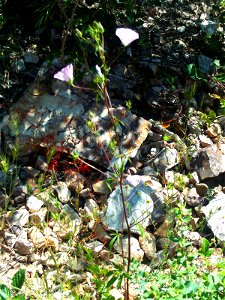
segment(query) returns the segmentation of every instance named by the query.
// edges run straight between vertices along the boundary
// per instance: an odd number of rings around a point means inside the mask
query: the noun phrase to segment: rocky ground
[[[113,106],[113,113],[120,121],[118,128],[120,143],[127,161],[124,176],[123,190],[129,205],[128,218],[131,229],[131,256],[141,263],[142,269],[157,268],[164,256],[172,258],[180,246],[169,237],[182,235],[192,246],[192,252],[201,247],[203,238],[214,241],[214,254],[210,259],[223,259],[223,246],[225,239],[225,119],[223,112],[224,83],[213,79],[219,70],[213,62],[216,58],[223,65],[223,25],[218,23],[219,12],[212,9],[211,1],[182,1],[182,6],[174,1],[168,1],[161,5],[149,7],[142,30],[148,33],[148,44],[142,47],[135,44],[112,65],[109,77],[109,92]],[[70,88],[67,84],[52,78],[59,67],[59,59],[52,60],[51,67],[42,60],[42,53],[29,46],[20,57],[13,58],[10,71],[2,74],[1,109],[1,134],[0,179],[1,233],[0,280],[7,284],[16,270],[24,268],[27,272],[26,290],[31,299],[41,299],[51,292],[53,299],[71,299],[69,287],[59,291],[59,283],[66,277],[65,282],[74,283],[73,293],[83,295],[87,292],[92,294],[91,299],[98,299],[93,282],[93,275],[88,269],[88,249],[99,263],[103,262],[109,266],[114,263],[121,263],[122,248],[126,249],[128,243],[126,233],[112,244],[112,239],[122,231],[126,231],[118,182],[113,175],[115,165],[121,163],[111,144],[114,133],[107,110],[102,103],[97,103],[93,92]],[[206,34],[214,37],[218,29],[218,48],[214,49],[210,40],[206,41]],[[139,299],[135,284],[131,284],[132,299]],[[79,85],[90,84],[89,78],[83,78]],[[172,217],[171,210],[179,207],[179,214]],[[112,290],[118,300],[123,291]],[[196,266],[202,266],[201,260],[196,260]],[[127,253],[123,250],[125,258]]]

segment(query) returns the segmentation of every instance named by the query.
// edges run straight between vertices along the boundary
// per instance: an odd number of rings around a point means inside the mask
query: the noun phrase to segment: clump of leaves
[[[4,284],[0,284],[0,300],[25,300],[25,296],[22,292],[20,295],[21,289],[25,281],[25,270],[21,269],[22,270],[17,271],[13,277],[11,281],[11,286],[10,288],[8,287]]]

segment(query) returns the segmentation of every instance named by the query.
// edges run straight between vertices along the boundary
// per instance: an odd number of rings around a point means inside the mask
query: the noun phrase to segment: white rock
[[[202,206],[202,211],[205,215],[207,222],[208,225],[211,229],[213,233],[220,241],[224,242],[225,240],[225,194],[221,192],[220,192],[211,200],[207,206],[203,207]]]
[[[38,212],[40,210],[44,203],[42,200],[40,200],[36,197],[32,195],[29,197],[28,197],[26,205],[30,213]]]
[[[140,247],[139,243],[137,239],[133,237],[130,237],[130,241],[131,249],[130,247],[131,253],[131,258],[134,258],[141,262],[142,258],[143,260],[144,252]],[[123,252],[125,257],[128,257],[128,237],[126,236],[123,237],[119,239],[119,237],[114,244],[113,247],[118,253],[122,254],[122,248],[123,246]],[[122,243],[122,247],[121,246]]]
[[[23,227],[24,226],[28,223],[29,219],[29,213],[26,208],[21,208],[15,211],[14,212],[11,217],[9,221],[9,222],[11,225],[15,225]]]
[[[88,216],[95,219],[99,214],[99,208],[98,204],[94,200],[90,198],[91,199],[87,199],[84,206],[84,209]]]
[[[65,182],[59,181],[56,186],[55,189],[57,193],[59,201],[63,203],[68,203],[70,199],[71,195],[71,193],[67,186]]]
[[[207,137],[204,135],[199,135],[198,137],[200,141],[201,146],[203,147],[207,147],[213,144],[212,140]]]

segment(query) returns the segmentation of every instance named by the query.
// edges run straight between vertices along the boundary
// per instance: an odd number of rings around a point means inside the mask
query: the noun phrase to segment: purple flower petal
[[[136,32],[130,29],[126,28],[119,28],[116,30],[116,34],[120,39],[122,43],[125,47],[129,45],[132,42],[137,39],[139,39],[139,34]]]
[[[61,81],[70,82],[72,83],[73,81],[73,66],[74,65],[70,64],[68,65],[64,68],[62,69],[54,75],[54,78],[61,80]]]

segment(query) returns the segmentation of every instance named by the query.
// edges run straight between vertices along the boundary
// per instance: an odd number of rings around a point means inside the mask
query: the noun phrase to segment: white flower
[[[99,76],[99,77],[103,77],[103,75],[101,71],[101,69],[97,64],[96,66],[96,70]]]
[[[139,34],[136,32],[130,29],[126,28],[120,28],[116,29],[116,34],[120,39],[122,43],[125,47],[129,45],[132,42],[137,39],[139,39]]]
[[[73,83],[73,66],[74,65],[70,64],[68,65],[64,68],[62,69],[54,75],[54,78],[58,79],[62,81],[68,82],[69,83]]]

